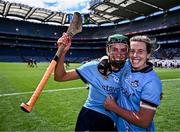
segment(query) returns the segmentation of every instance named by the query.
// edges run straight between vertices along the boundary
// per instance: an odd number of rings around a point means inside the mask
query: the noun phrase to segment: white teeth
[[[138,63],[140,61],[138,60],[133,60],[133,63]]]

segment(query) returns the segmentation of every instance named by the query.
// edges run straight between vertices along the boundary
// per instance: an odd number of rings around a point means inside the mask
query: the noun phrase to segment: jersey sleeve
[[[98,70],[97,72],[97,66],[98,62],[96,61],[91,61],[93,62],[89,62],[83,65],[76,69],[76,71],[79,75],[82,81],[86,83],[90,83],[94,81],[93,80],[96,75],[94,74],[97,74]]]
[[[146,83],[143,89],[141,96],[141,101],[150,105],[154,107],[157,107],[160,103],[160,98],[162,91],[162,86],[161,82],[159,78],[155,78],[157,79],[152,79],[152,80]]]

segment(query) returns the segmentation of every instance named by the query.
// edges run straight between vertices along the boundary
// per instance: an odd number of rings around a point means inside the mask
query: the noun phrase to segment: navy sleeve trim
[[[83,82],[86,83],[87,83],[87,81],[81,74],[77,69],[75,69],[78,74]]]
[[[153,107],[157,107],[159,106],[155,104],[150,102],[143,99],[141,99],[142,102],[147,104]]]

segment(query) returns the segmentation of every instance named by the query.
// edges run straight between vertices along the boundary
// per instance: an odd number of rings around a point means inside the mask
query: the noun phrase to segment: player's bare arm
[[[117,105],[115,99],[114,101],[113,97],[109,96],[110,97],[107,97],[104,103],[104,107],[107,109],[116,113],[121,117],[130,122],[134,124],[143,128],[148,128],[153,119],[155,112],[155,108],[152,107],[144,103],[143,104],[141,108],[140,107],[140,111],[136,112],[131,111],[124,109]],[[147,107],[144,107],[145,106]]]
[[[69,37],[68,36],[65,32],[62,37],[58,39],[57,43],[59,48],[62,48],[63,53],[62,54],[58,59],[57,62],[57,64],[54,71],[54,80],[57,81],[63,81],[72,80],[79,79],[79,75],[77,73],[74,69],[72,70],[70,70],[66,71],[64,65],[65,55],[69,49],[71,45],[71,38]],[[63,45],[65,46],[60,46]]]

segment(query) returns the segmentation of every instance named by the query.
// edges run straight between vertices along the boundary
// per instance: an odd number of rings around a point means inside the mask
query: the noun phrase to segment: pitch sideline
[[[63,88],[59,89],[47,90],[43,90],[42,93],[48,93],[60,91],[76,90],[86,89],[85,88],[87,87],[76,87],[74,88]],[[31,94],[35,91],[31,91],[29,92],[25,92],[15,93],[11,93],[7,94],[9,93],[5,94],[0,94],[0,97],[10,96],[23,95],[27,94]],[[176,78],[178,79],[170,79],[160,80],[163,82],[173,81],[177,81],[180,80],[180,78]]]

